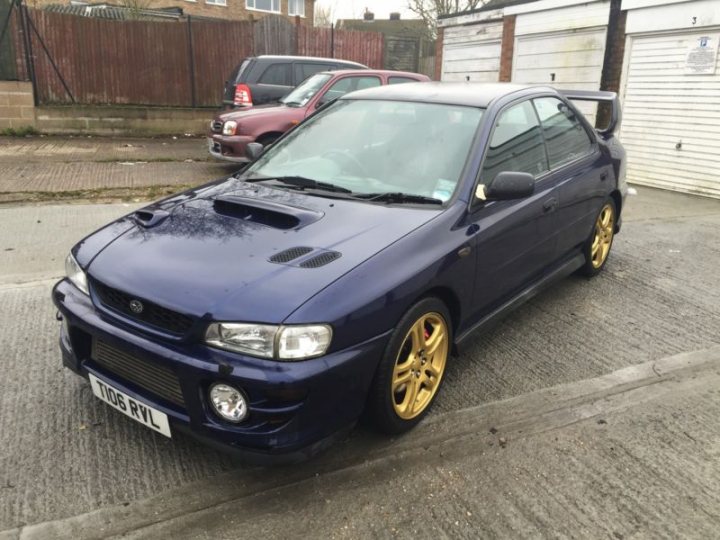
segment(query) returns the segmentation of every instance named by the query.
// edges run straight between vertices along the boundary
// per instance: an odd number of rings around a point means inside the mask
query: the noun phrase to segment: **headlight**
[[[280,360],[301,360],[321,356],[328,350],[332,337],[332,329],[327,325],[287,326],[280,326],[239,323],[213,323],[208,328],[206,335],[206,343],[212,346],[263,358],[274,358]]]
[[[223,128],[223,135],[234,135],[236,134],[237,126],[237,122],[233,121],[228,121],[224,123]]]
[[[65,269],[67,278],[80,290],[86,294],[89,294],[86,275],[71,253],[70,253],[66,259],[65,264]]]
[[[247,403],[242,393],[238,389],[226,384],[219,383],[214,385],[210,388],[209,395],[209,400],[215,411],[220,417],[230,422],[237,423],[243,420],[247,416],[248,410]]]
[[[278,358],[283,359],[297,360],[314,357],[323,355],[329,347],[332,335],[331,327],[324,325],[315,325],[311,326],[293,326],[283,327],[280,332],[278,340]]]

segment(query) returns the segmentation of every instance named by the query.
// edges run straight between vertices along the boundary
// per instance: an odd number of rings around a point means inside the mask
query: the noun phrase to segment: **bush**
[[[34,127],[30,126],[24,126],[17,128],[7,128],[0,131],[0,135],[4,136],[15,137],[21,137],[36,136],[40,134]]]

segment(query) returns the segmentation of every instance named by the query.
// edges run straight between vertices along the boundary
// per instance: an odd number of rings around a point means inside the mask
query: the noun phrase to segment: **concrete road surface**
[[[214,526],[213,538],[232,537],[229,527],[270,537],[293,531],[340,536],[437,536],[534,536],[538,530],[550,536],[556,523],[558,536],[622,537],[684,534],[698,538],[717,528],[718,444],[717,349],[700,355],[691,367],[667,361],[673,374],[659,387],[648,374],[661,358],[720,345],[720,288],[716,282],[720,258],[720,202],[641,188],[629,204],[623,232],[618,236],[606,271],[593,281],[571,277],[523,307],[493,331],[475,338],[469,350],[450,365],[445,386],[428,422],[417,434],[391,441],[361,427],[348,440],[312,462],[282,470],[238,470],[233,461],[180,436],[167,441],[96,401],[86,383],[61,369],[56,345],[57,325],[49,298],[52,275],[60,276],[65,249],[93,227],[129,210],[124,205],[0,208],[0,301],[5,310],[0,335],[3,375],[0,381],[0,529],[10,529],[6,537],[48,537],[48,530],[81,538],[132,531],[139,536],[204,537],[203,529]],[[625,400],[624,390],[593,399],[586,380],[645,363],[635,384],[651,389],[651,397]],[[565,421],[538,434],[536,427],[555,414],[550,395],[563,398],[573,392],[586,397],[558,408]],[[512,428],[519,420],[511,398],[535,413],[519,428]],[[35,527],[17,528],[99,510],[103,512]],[[532,394],[539,391],[551,404],[542,409]],[[101,531],[93,515],[119,528]],[[605,417],[578,411],[575,405],[599,410]],[[673,526],[693,518],[694,529]],[[237,501],[238,513],[232,514],[226,501]],[[572,390],[556,385],[585,381]],[[192,510],[191,518],[175,519]]]

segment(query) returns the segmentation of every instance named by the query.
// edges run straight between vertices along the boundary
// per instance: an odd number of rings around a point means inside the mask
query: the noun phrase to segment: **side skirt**
[[[461,354],[463,346],[467,341],[475,332],[487,329],[554,283],[568,276],[576,271],[584,265],[585,259],[583,254],[579,253],[572,258],[528,287],[484,317],[472,327],[464,332],[456,338],[454,346],[456,354]]]

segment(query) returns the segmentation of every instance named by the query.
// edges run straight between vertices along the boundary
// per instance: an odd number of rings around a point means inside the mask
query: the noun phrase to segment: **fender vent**
[[[330,263],[336,260],[341,257],[341,253],[333,251],[327,251],[320,254],[302,262],[299,266],[303,268],[316,268],[321,267]]]
[[[293,247],[281,252],[276,254],[269,258],[269,261],[274,263],[281,264],[287,263],[291,261],[307,254],[314,250],[313,248],[307,247]]]

